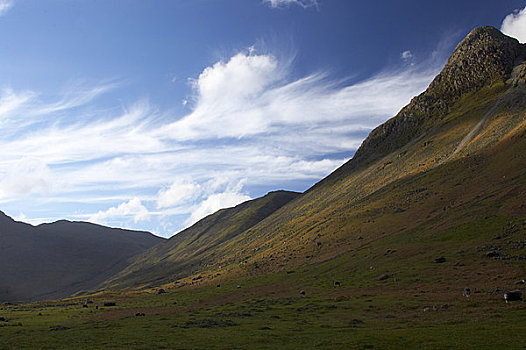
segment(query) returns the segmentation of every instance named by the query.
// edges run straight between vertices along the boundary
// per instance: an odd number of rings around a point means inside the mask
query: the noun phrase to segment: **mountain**
[[[240,234],[248,230],[255,225],[289,202],[299,197],[299,193],[287,191],[275,191],[255,200],[248,201],[231,208],[223,209],[206,217],[187,229],[182,231],[163,243],[157,245],[134,259],[132,263],[128,266],[104,287],[108,288],[125,287],[163,284],[198,272],[207,268],[209,264],[215,262],[231,252],[231,243]]]
[[[351,160],[304,193],[258,221],[246,226],[237,226],[237,220],[221,218],[221,212],[207,218],[163,245],[149,251],[104,286],[114,288],[165,285],[178,286],[200,276],[199,284],[214,284],[221,281],[234,280],[312,266],[326,266],[325,275],[338,276],[352,285],[376,284],[377,280],[362,280],[366,266],[380,264],[386,275],[395,274],[406,279],[406,287],[415,287],[432,269],[428,263],[439,257],[471,262],[460,279],[453,264],[434,273],[445,287],[457,289],[468,280],[482,287],[497,273],[500,287],[511,283],[525,271],[524,233],[526,229],[526,206],[523,201],[526,190],[526,128],[525,45],[491,27],[481,27],[473,30],[456,48],[442,71],[424,92],[415,98],[394,117],[372,131]],[[222,236],[220,244],[201,243],[189,237],[214,237],[213,224],[236,234]],[[488,260],[487,254],[501,258]],[[337,260],[341,265],[330,265]]]
[[[35,226],[15,221],[0,211],[0,302],[11,302],[62,298],[83,290],[90,289],[124,268],[128,259],[164,240],[146,232],[132,231],[105,227],[89,223],[63,221]]]

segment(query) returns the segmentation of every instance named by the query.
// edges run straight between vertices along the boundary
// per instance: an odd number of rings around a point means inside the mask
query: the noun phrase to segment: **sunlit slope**
[[[144,269],[137,265],[134,274],[153,285],[174,282],[171,286],[187,283],[198,274],[202,276],[198,283],[209,283],[293,269],[321,263],[339,256],[352,256],[353,252],[364,247],[373,250],[383,249],[389,243],[401,236],[427,237],[458,228],[457,232],[471,241],[470,249],[481,249],[471,257],[483,259],[485,246],[490,247],[494,238],[484,225],[493,223],[496,236],[506,230],[508,223],[515,225],[514,238],[524,237],[524,227],[515,223],[526,216],[524,196],[526,192],[525,153],[526,103],[524,46],[491,27],[483,27],[474,30],[459,44],[441,73],[424,93],[417,97],[395,117],[373,131],[364,142],[354,158],[302,195],[248,229],[218,245],[208,246],[206,264],[184,268],[178,276],[166,274],[157,281]],[[410,261],[411,256],[420,256],[420,261],[461,249],[459,238],[440,244],[425,243],[426,254],[419,255],[422,247],[410,239],[403,242],[408,252],[399,256],[399,268]],[[122,273],[111,287],[130,286],[130,278]],[[524,252],[519,249],[509,256],[520,262],[517,268],[524,268]],[[363,260],[356,258],[351,263],[363,264]],[[159,261],[149,261],[152,267]]]
[[[0,302],[7,302],[48,299],[65,297],[82,290],[93,288],[104,280],[127,266],[127,259],[163,241],[163,239],[146,232],[115,229],[88,223],[63,221],[35,226],[17,222],[0,212]]]
[[[114,279],[109,282],[110,287],[157,285],[173,281],[178,278],[185,277],[208,268],[210,264],[215,264],[219,260],[224,258],[224,252],[222,248],[243,232],[256,224],[290,201],[299,197],[300,193],[285,191],[272,192],[261,198],[245,202],[235,207],[221,210],[201,220],[189,228],[179,233],[167,241],[154,247],[136,258],[132,264],[123,271]]]

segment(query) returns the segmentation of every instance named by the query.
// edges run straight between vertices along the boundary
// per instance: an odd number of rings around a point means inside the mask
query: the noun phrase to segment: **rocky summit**
[[[353,163],[369,162],[387,154],[400,147],[423,133],[428,129],[440,123],[443,117],[460,97],[466,94],[475,92],[488,85],[499,81],[503,82],[510,78],[513,69],[525,60],[526,54],[526,45],[520,43],[515,39],[505,35],[495,28],[490,26],[475,28],[465,39],[460,42],[450,57],[442,71],[435,78],[424,92],[417,96],[393,118],[373,130],[363,143],[354,156]]]

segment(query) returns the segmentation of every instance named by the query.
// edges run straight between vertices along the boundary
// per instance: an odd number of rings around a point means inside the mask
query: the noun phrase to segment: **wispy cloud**
[[[300,6],[304,8],[313,7],[318,7],[318,1],[316,0],[264,0],[263,2],[267,4],[272,8],[276,8],[289,6],[292,5],[296,5]]]
[[[0,0],[0,16],[4,15],[13,5],[13,1],[11,0]]]
[[[109,83],[105,83],[92,87],[86,88],[83,84],[77,83],[67,88],[65,93],[62,95],[61,100],[47,105],[43,105],[40,109],[36,110],[36,114],[47,114],[79,107],[91,102],[97,97],[120,86],[120,84],[116,82]]]
[[[0,135],[0,146],[4,153],[0,161],[0,202],[14,204],[16,213],[23,211],[32,220],[29,207],[39,207],[39,218],[50,205],[64,207],[62,217],[135,227],[145,222],[161,222],[164,230],[176,231],[223,207],[236,205],[251,198],[255,188],[279,189],[299,181],[306,186],[322,178],[348,159],[370,130],[393,115],[415,95],[424,90],[440,67],[437,61],[422,62],[384,71],[364,80],[351,83],[333,79],[328,74],[321,72],[295,78],[291,71],[291,60],[281,60],[270,54],[255,55],[256,50],[247,50],[205,68],[193,81],[188,114],[179,116],[170,111],[161,111],[146,99],[94,111],[90,106],[91,101],[107,93],[118,91],[120,84],[104,83],[93,86],[76,85],[72,91],[50,98],[38,93],[4,89],[0,97],[0,122],[11,131]],[[27,194],[41,194],[29,203]]]
[[[293,126],[296,131],[304,130],[306,135],[312,132],[318,134],[326,132],[329,127],[337,137],[340,133],[335,126],[343,122],[348,125],[351,120],[355,131],[368,129],[378,124],[386,114],[391,114],[401,107],[400,101],[407,101],[426,86],[435,69],[423,71],[419,68],[408,69],[401,71],[387,71],[350,86],[342,86],[331,80],[324,74],[320,73],[293,80],[288,80],[288,67],[279,65],[275,57],[268,55],[252,55],[240,53],[225,62],[219,62],[205,70],[194,83],[196,104],[192,113],[162,129],[163,137],[169,137],[181,141],[208,139],[235,138],[239,139],[263,136],[275,137],[280,135],[289,138],[288,128]],[[330,144],[335,152],[339,147],[325,138],[324,145]]]
[[[526,7],[521,10],[518,9],[513,12],[505,17],[501,25],[501,31],[505,34],[516,38],[522,43],[526,42]]]

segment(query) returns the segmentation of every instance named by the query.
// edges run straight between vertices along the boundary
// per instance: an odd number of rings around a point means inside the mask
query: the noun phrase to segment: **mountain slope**
[[[164,240],[149,233],[109,228],[89,223],[61,221],[49,224],[43,224],[35,227],[24,223],[17,222],[0,212],[0,301],[7,302],[48,299],[65,297],[82,290],[90,289],[125,267],[127,259]]]
[[[339,268],[355,274],[369,258],[349,259],[359,250],[379,252],[389,242],[405,239],[406,259],[397,260],[397,270],[409,274],[411,257],[417,255],[419,264],[435,255],[454,250],[457,243],[464,242],[462,236],[449,240],[449,245],[432,245],[433,237],[455,229],[470,238],[470,259],[485,264],[484,256],[477,250],[492,246],[493,236],[506,231],[508,223],[526,220],[526,213],[522,198],[526,192],[526,162],[523,156],[526,144],[524,137],[526,128],[525,47],[491,27],[482,27],[474,30],[458,45],[445,67],[425,92],[415,98],[395,117],[373,130],[352,159],[302,195],[243,232],[231,237],[220,245],[210,248],[207,264],[183,270],[179,276],[164,275],[158,280],[149,277],[149,270],[136,266],[132,280],[124,273],[112,282],[111,287],[131,286],[130,281],[138,279],[159,285],[186,275],[199,274],[203,276],[199,283],[213,283],[320,264],[340,256],[347,257],[347,265]],[[519,262],[510,267],[509,278],[524,269],[524,244],[519,250],[508,253]],[[415,236],[425,240],[425,254],[420,253],[421,245],[412,243],[408,236]],[[516,225],[513,239],[519,242],[525,231],[524,225]],[[155,266],[156,261],[144,256],[143,265]],[[484,226],[486,218],[492,218],[492,225]]]
[[[442,123],[442,119],[450,110],[453,104],[462,96],[479,90],[484,87],[500,81],[504,81],[508,79],[514,67],[522,62],[526,56],[526,47],[520,44],[517,40],[506,36],[493,27],[480,27],[473,30],[465,39],[460,42],[441,72],[424,92],[416,97],[393,118],[373,130],[357,151],[351,164],[370,161],[385,155],[398,148],[435,126]]]
[[[239,235],[270,215],[287,203],[299,197],[300,193],[285,191],[272,192],[261,198],[245,202],[233,208],[223,209],[201,220],[189,228],[179,233],[167,241],[154,247],[134,259],[133,263],[121,272],[114,280],[110,281],[109,287],[137,286],[147,283],[160,284],[169,282],[207,268],[208,264],[216,261],[222,257],[222,248]]]

